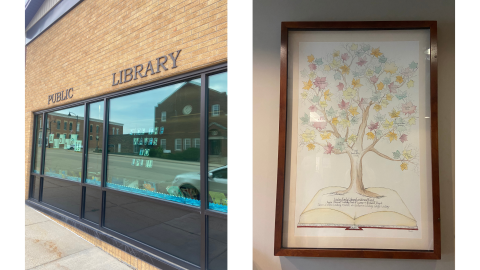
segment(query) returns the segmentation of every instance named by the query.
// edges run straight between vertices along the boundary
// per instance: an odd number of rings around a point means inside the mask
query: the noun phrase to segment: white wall
[[[259,270],[294,269],[340,269],[349,270],[404,269],[413,270],[454,269],[454,146],[455,56],[455,4],[453,0],[444,1],[436,0],[405,0],[401,1],[381,0],[325,0],[319,1],[297,0],[253,0],[253,106],[253,227],[253,269]],[[282,257],[273,257],[275,196],[276,190],[280,69],[280,27],[282,21],[378,21],[381,20],[438,20],[438,95],[440,176],[442,257],[440,261],[432,260],[353,259],[323,258]]]

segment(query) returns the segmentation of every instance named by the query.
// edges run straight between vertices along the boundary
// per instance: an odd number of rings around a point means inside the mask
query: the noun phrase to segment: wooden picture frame
[[[437,21],[374,21],[370,22],[281,22],[281,53],[279,131],[278,161],[275,222],[274,256],[325,257],[377,258],[412,259],[441,259],[440,218],[439,175],[438,146],[437,90]],[[431,155],[427,157],[431,166],[431,180],[428,188],[429,196],[428,200],[431,210],[429,220],[430,224],[423,223],[425,227],[430,226],[433,240],[432,248],[427,249],[355,248],[334,248],[324,247],[320,248],[306,247],[291,247],[285,246],[284,228],[284,222],[288,222],[288,217],[285,213],[285,205],[289,202],[286,196],[286,181],[290,181],[288,174],[291,168],[287,168],[288,164],[287,150],[290,131],[288,129],[287,120],[289,107],[287,103],[289,87],[289,34],[293,31],[317,31],[320,39],[323,33],[338,31],[352,32],[359,31],[379,31],[416,30],[423,29],[429,30],[430,57],[429,62],[429,85],[430,110],[426,109],[430,114],[429,131],[430,137],[428,142]],[[319,237],[319,241],[323,238]]]

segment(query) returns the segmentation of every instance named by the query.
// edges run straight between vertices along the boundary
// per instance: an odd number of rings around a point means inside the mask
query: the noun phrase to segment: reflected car
[[[184,195],[184,196],[189,197],[195,199],[200,199],[199,195],[200,193],[200,173],[193,173],[185,173],[177,175],[172,182],[172,186],[178,186]],[[210,196],[208,196],[211,202],[211,192],[223,193],[226,199],[227,197],[227,178],[228,173],[227,170],[227,166],[223,166],[209,171],[208,176],[208,189]]]

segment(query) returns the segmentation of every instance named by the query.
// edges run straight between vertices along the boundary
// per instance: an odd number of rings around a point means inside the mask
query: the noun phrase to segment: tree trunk
[[[350,175],[351,181],[349,187],[345,190],[338,191],[333,194],[342,195],[351,192],[355,192],[359,194],[364,196],[378,198],[383,197],[378,194],[365,190],[363,183],[362,160],[364,154],[353,154],[348,152],[349,159],[351,164]]]

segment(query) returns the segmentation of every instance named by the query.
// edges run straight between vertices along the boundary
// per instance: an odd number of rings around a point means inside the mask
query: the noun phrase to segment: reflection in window
[[[40,173],[41,169],[41,164],[42,144],[43,140],[42,137],[43,129],[42,131],[43,116],[38,114],[35,118],[36,124],[35,137],[34,137],[36,141],[35,145],[34,156],[35,154],[34,163],[32,166],[32,171],[35,173]]]
[[[108,135],[107,169],[107,187],[187,204],[199,206],[200,178],[200,149],[191,147],[191,138],[200,137],[200,114],[201,84],[199,79],[152,90],[111,99],[109,109],[109,130],[120,128],[118,135],[114,133]],[[192,106],[190,114],[183,114],[182,110],[188,105]],[[187,148],[182,148],[183,141]],[[165,121],[168,113],[169,121]]]
[[[228,135],[227,124],[227,72],[225,72],[208,77],[209,98],[208,103],[212,104],[212,113],[209,118],[208,127],[208,143],[207,147],[208,153],[208,166],[209,170],[208,177],[208,188],[209,208],[218,211],[227,212],[228,199],[227,188],[227,139]],[[220,115],[220,106],[224,113]]]
[[[82,174],[81,165],[82,167],[82,148],[83,134],[72,130],[67,133],[56,133],[56,139],[51,129],[46,130],[48,140],[47,140],[45,148],[45,164],[44,173],[48,176],[80,182]],[[57,120],[57,128],[62,120],[63,120],[65,129],[67,128],[67,123],[71,121],[72,123],[83,125],[84,117],[84,107],[82,106],[75,107],[56,111],[46,114],[47,120],[48,122]]]
[[[227,220],[209,216],[208,219],[208,269],[211,270],[222,270],[227,269]]]
[[[89,115],[88,120],[90,127],[91,127],[95,124],[96,128],[95,133],[92,132],[92,128],[90,128],[88,135],[89,139],[87,143],[87,156],[86,160],[87,172],[85,180],[86,183],[95,185],[99,186],[101,182],[101,169],[102,151],[103,143],[100,137],[100,127],[103,129],[104,102],[100,101],[95,103],[89,104]],[[118,124],[113,126],[119,126]]]
[[[200,138],[195,138],[194,141],[194,147],[196,148],[200,148]]]
[[[71,121],[69,124],[69,130],[71,131],[73,128],[73,124]]]

